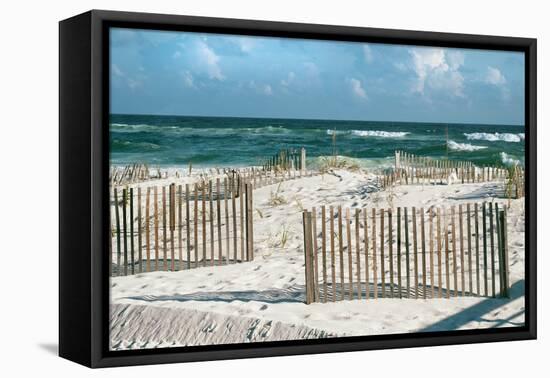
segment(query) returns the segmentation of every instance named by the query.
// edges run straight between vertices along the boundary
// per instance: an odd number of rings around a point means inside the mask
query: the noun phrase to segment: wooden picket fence
[[[133,164],[127,165],[123,167],[113,167],[110,171],[109,177],[109,181],[112,186],[117,185],[130,184],[145,181],[150,178],[150,174],[148,165],[135,163],[137,164]]]
[[[306,151],[304,147],[299,150],[295,149],[284,149],[279,151],[274,155],[265,159],[262,164],[262,168],[267,171],[278,170],[300,170],[302,171],[306,169]]]
[[[112,275],[123,275],[162,270],[177,270],[249,261],[254,260],[253,221],[253,199],[252,184],[243,180],[229,180],[225,178],[222,182],[219,178],[214,181],[182,185],[154,186],[131,188],[113,188],[111,200],[111,252],[115,251],[116,261],[112,263]]]
[[[384,173],[381,178],[381,186],[385,188],[396,185],[431,184],[474,183],[496,181],[507,181],[509,178],[510,170],[503,167],[489,166],[477,166],[469,161],[441,160],[427,157],[418,156],[402,151],[395,151],[395,162],[393,171]],[[512,171],[513,176],[511,182],[513,188],[510,188],[510,197],[520,198],[524,196],[525,171],[522,167],[516,166]]]
[[[459,296],[509,296],[509,274],[506,209],[501,203],[484,203],[462,204],[448,208],[415,208],[399,207],[395,209],[346,209],[322,206],[303,213],[306,296],[306,303],[320,302],[324,303],[342,300],[382,298],[429,298]]]

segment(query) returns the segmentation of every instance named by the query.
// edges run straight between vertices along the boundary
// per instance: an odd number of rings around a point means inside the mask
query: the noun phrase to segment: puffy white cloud
[[[363,50],[364,58],[367,63],[371,63],[372,62],[374,58],[373,55],[372,50],[368,44],[364,44],[363,46]]]
[[[505,84],[506,84],[506,79],[505,77],[498,68],[493,68],[495,67],[488,66],[487,73],[485,80],[488,83],[497,86],[501,86]]]
[[[204,40],[198,40],[196,46],[196,50],[199,62],[205,66],[207,72],[210,79],[222,80],[226,79],[223,74],[219,65],[220,57],[215,53],[213,49],[208,46]]]
[[[351,78],[347,80],[349,84],[353,94],[358,97],[365,100],[367,99],[367,95],[365,90],[362,85],[361,81],[355,78]]]
[[[464,97],[464,78],[460,70],[464,63],[464,56],[461,52],[455,51],[451,51],[439,48],[428,48],[421,47],[408,50],[412,58],[413,69],[416,75],[412,90],[423,95],[428,95],[427,89],[443,92],[455,97]]]

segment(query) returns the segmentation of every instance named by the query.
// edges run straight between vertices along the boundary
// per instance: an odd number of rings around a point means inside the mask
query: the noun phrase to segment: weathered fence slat
[[[356,268],[357,287],[357,291],[358,299],[362,298],[361,272],[361,257],[360,248],[361,244],[360,237],[360,211],[357,207],[355,210],[355,233],[356,255],[356,262],[357,270]]]
[[[230,231],[229,212],[229,208],[228,199],[229,193],[228,182],[227,178],[224,178],[224,205],[226,236],[226,263],[229,264],[230,262]],[[248,202],[247,204],[247,210],[248,208]],[[248,234],[248,230],[247,228],[247,232]],[[248,247],[247,245],[247,249],[248,251]]]
[[[424,208],[420,208],[420,212],[421,232],[421,239],[422,261],[422,282],[423,298],[426,299],[426,264],[426,253],[425,236],[424,213]]]
[[[232,183],[231,198],[231,205],[233,228],[233,262],[237,264],[238,258],[238,250],[237,219],[236,196],[236,189],[235,187],[236,183],[234,179]]]
[[[139,263],[138,268],[139,273],[142,273],[143,269],[141,268],[143,267],[142,262],[142,213],[141,200],[142,198],[141,187],[138,187],[137,196],[138,201],[137,205],[138,211],[137,217],[138,237],[138,259]]]
[[[128,275],[128,246],[127,241],[128,237],[127,222],[127,212],[128,196],[127,189],[123,189],[123,201],[122,205],[123,205],[122,211],[123,221],[123,252],[124,250],[123,259],[124,267],[123,272],[124,270],[124,275]]]
[[[350,209],[346,207],[346,239],[347,243],[348,261],[348,271],[349,291],[348,296],[350,300],[353,299],[353,266],[352,249],[351,232],[351,228]]]
[[[430,252],[429,250],[430,258],[430,277],[431,293],[431,297],[433,298],[435,297],[435,293],[434,270],[434,245],[433,230],[434,232],[433,223],[433,207],[429,207],[429,237],[430,241],[429,246]]]
[[[148,187],[146,192],[145,223],[146,245],[146,257],[147,261],[146,266],[146,271],[149,272],[151,271],[151,259],[150,226],[150,188]]]
[[[216,224],[218,244],[218,265],[222,265],[223,259],[222,241],[221,208],[221,203],[220,199],[221,195],[221,183],[219,177],[216,180]],[[242,200],[242,195],[241,198]],[[242,230],[241,233],[242,235]]]
[[[378,281],[377,264],[376,241],[377,237],[376,232],[376,210],[374,207],[372,210],[372,242],[373,264],[373,283],[374,299],[378,298]]]
[[[117,254],[117,270],[119,276],[121,273],[121,252],[120,221],[119,209],[118,194],[116,187],[114,190],[114,202],[115,210],[116,238],[117,248],[116,252]]]
[[[198,206],[199,190],[198,183],[195,183],[194,188],[194,229],[193,227],[194,233],[194,244],[193,246],[194,250],[194,254],[195,268],[199,268],[199,239],[198,235],[199,205]]]
[[[479,296],[481,291],[480,286],[480,259],[479,236],[479,218],[478,205],[476,202],[474,205],[475,220],[474,223],[476,239],[475,238],[476,260],[476,295]]]
[[[319,288],[319,278],[318,259],[318,255],[317,232],[317,211],[315,207],[313,207],[312,212],[312,224],[313,246],[313,251],[314,273],[313,271],[314,277],[315,298],[317,301],[320,297]]]
[[[449,235],[448,226],[446,212],[444,210],[443,215],[444,232],[445,248],[445,265],[446,287],[446,298],[450,298],[450,260],[449,240],[448,233]]]
[[[393,298],[394,294],[394,275],[393,252],[393,227],[392,213],[393,209],[390,208],[387,210],[388,214],[388,247],[389,265],[390,287],[390,298]]]
[[[415,298],[418,299],[419,283],[418,255],[417,240],[417,227],[416,212],[416,208],[412,206],[412,214],[413,230],[412,228],[413,236],[413,250],[414,272],[414,276],[415,294]]]
[[[178,185],[178,221],[177,219],[178,227],[178,247],[179,261],[179,265],[178,270],[183,269],[183,234],[182,236],[183,230],[183,214],[182,210],[183,204],[183,194],[182,185]]]
[[[397,276],[398,284],[397,282],[398,290],[398,297],[402,299],[402,271],[401,266],[402,268],[401,245],[401,207],[397,207],[397,231],[396,229],[397,234]]]
[[[442,279],[442,246],[443,246],[441,238],[441,212],[439,207],[437,210],[437,246],[438,268],[438,297],[442,297],[443,280]]]
[[[473,295],[473,286],[472,279],[473,281],[472,268],[472,256],[471,233],[471,212],[470,203],[466,204],[467,222],[466,226],[467,230],[467,240],[468,262],[468,286],[469,296]]]
[[[322,263],[323,285],[323,303],[327,303],[327,268],[326,263],[327,265],[326,246],[326,207],[323,205],[321,209],[322,229],[321,228],[322,242]]]
[[[343,237],[343,218],[342,209],[341,205],[338,209],[338,231],[339,239],[338,237],[339,247],[339,256],[340,278],[340,299],[343,300],[345,293],[344,287],[345,283],[344,276],[344,268]]]
[[[185,222],[186,228],[186,250],[187,264],[187,268],[190,269],[191,267],[191,233],[190,210],[190,200],[189,202],[190,194],[190,189],[189,184],[186,184],[185,187],[186,210],[186,218]]]
[[[162,227],[163,255],[163,270],[167,270],[167,235],[166,212],[166,191],[164,185],[162,188]]]
[[[206,223],[206,184],[204,181],[201,186],[201,217],[202,225],[201,229],[202,241],[202,266],[205,267],[207,263],[207,239],[206,234],[207,230]]]
[[[482,214],[483,236],[483,258],[484,280],[484,296],[488,296],[488,269],[487,265],[488,265],[487,235],[486,212],[486,204],[487,203],[483,202],[482,207]]]
[[[384,209],[380,209],[380,266],[381,288],[381,297],[385,299],[385,259],[384,240],[385,242],[384,235],[384,224],[385,226],[384,217]]]
[[[491,296],[496,297],[495,262],[495,245],[494,234],[495,228],[494,230],[493,213],[493,204],[491,201],[489,204],[489,221],[490,243],[491,269]]]
[[[240,192],[239,199],[240,221],[240,237],[241,261],[245,261],[245,248],[244,241],[245,243],[244,220],[245,219],[244,212],[244,199],[245,195],[244,192],[244,181],[239,179],[239,194]],[[220,239],[221,239],[221,232],[219,235]],[[221,248],[221,241],[220,242],[220,250]]]
[[[405,259],[406,279],[406,294],[407,298],[410,298],[410,260],[409,241],[409,237],[408,214],[408,209],[406,206],[404,209],[404,218],[405,246],[405,255],[406,261]]]
[[[174,242],[175,220],[175,188],[174,184],[169,186],[169,214],[170,242],[171,264],[171,270],[175,272],[175,255]]]
[[[370,293],[369,270],[369,251],[368,228],[368,213],[366,208],[362,209],[363,217],[364,229],[363,233],[364,235],[365,267],[365,273],[366,299],[370,299]]]
[[[209,180],[208,185],[208,197],[209,209],[208,218],[210,233],[210,266],[214,266],[215,260],[215,250],[214,245],[215,247],[214,230],[214,218],[213,187],[212,180]]]
[[[306,304],[314,303],[313,290],[311,285],[311,281],[313,277],[310,261],[311,259],[312,238],[311,231],[311,213],[307,211],[303,211],[304,246],[305,268],[306,297]]]
[[[335,236],[334,223],[334,210],[333,206],[330,206],[330,242],[331,264],[331,283],[332,293],[331,298],[333,302],[336,300],[336,276],[335,255],[335,244],[334,240]]]
[[[452,256],[453,278],[453,288],[454,290],[453,295],[458,297],[458,292],[457,257],[456,240],[455,225],[455,206],[451,206],[451,213],[452,245]]]
[[[465,297],[465,282],[464,259],[464,244],[463,221],[463,208],[461,203],[459,206],[459,229],[460,251],[460,257],[461,291],[461,295]]]

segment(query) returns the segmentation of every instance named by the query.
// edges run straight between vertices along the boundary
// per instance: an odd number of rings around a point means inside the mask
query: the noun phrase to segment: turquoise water
[[[241,166],[259,164],[263,158],[271,155],[284,148],[306,147],[308,160],[332,155],[332,135],[336,133],[337,154],[357,159],[366,166],[390,161],[396,149],[422,156],[472,161],[477,164],[508,165],[517,161],[523,165],[525,152],[524,126],[492,125],[416,123],[318,120],[238,118],[138,115],[117,115],[110,115],[110,159],[112,165],[122,165],[136,162],[162,166],[179,166],[191,163],[196,167],[217,166]],[[448,131],[448,145],[445,137]]]

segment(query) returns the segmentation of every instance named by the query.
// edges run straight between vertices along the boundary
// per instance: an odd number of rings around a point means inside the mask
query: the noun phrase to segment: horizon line
[[[406,123],[421,124],[446,125],[467,125],[490,126],[500,126],[521,127],[525,127],[525,124],[506,124],[494,123],[456,122],[447,122],[439,121],[441,122],[425,121],[396,121],[349,119],[335,119],[313,118],[297,117],[299,118],[279,117],[267,117],[245,116],[204,115],[192,115],[170,114],[160,114],[138,113],[109,113],[109,117],[114,115],[121,116],[149,116],[172,117],[182,117],[205,118],[223,118],[246,119],[264,119],[287,120],[323,121],[358,122],[374,122],[395,123],[408,124]]]

